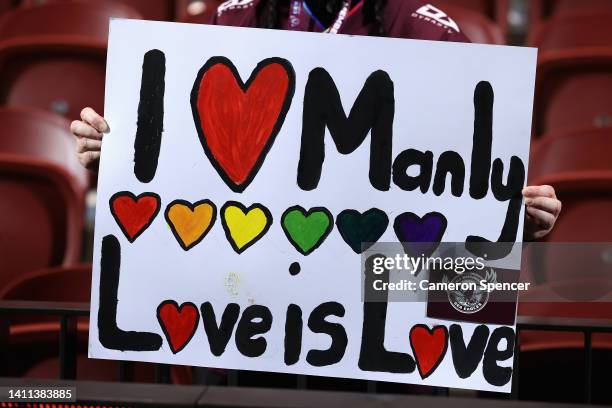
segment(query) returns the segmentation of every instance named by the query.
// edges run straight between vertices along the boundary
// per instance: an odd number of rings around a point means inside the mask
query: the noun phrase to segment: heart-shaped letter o
[[[236,68],[230,60],[224,57],[211,57],[198,73],[191,94],[191,107],[196,128],[205,153],[220,176],[232,191],[240,193],[245,190],[255,177],[282,126],[293,97],[295,89],[295,73],[292,66],[287,60],[279,58],[271,58],[261,61],[253,71],[247,82],[243,83]]]

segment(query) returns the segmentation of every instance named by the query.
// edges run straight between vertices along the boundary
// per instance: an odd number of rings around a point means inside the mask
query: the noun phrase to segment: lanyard
[[[290,22],[291,28],[297,28],[300,24],[300,19],[303,9],[317,25],[325,33],[337,34],[342,26],[347,17],[353,14],[362,5],[363,0],[359,1],[357,5],[351,9],[352,0],[345,0],[341,9],[335,21],[329,27],[325,27],[310,10],[305,2],[301,0],[293,0],[291,4],[290,15]]]

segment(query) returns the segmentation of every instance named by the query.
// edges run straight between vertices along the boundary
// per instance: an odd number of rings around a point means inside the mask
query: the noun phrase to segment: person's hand
[[[93,170],[97,169],[99,162],[102,139],[103,133],[108,133],[109,129],[108,125],[104,119],[90,107],[86,107],[80,112],[81,120],[76,120],[71,123],[70,130],[77,139],[77,156],[79,161],[85,168]]]
[[[522,193],[525,199],[526,212],[525,213],[524,240],[529,241],[543,238],[551,231],[561,211],[562,206],[561,202],[556,198],[554,187],[547,185],[541,186],[529,186],[523,189]]]

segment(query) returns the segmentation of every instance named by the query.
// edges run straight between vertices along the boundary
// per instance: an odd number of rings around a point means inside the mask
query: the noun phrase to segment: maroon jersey
[[[469,42],[468,38],[462,33],[456,22],[440,9],[432,5],[419,0],[388,0],[384,15],[384,28],[387,36],[399,38],[465,42]],[[229,0],[219,6],[213,20],[213,24],[246,27],[257,27],[257,13],[258,5],[265,0]],[[290,0],[289,9],[280,14],[280,20],[279,25],[282,29],[298,31],[312,31],[319,32],[323,30],[309,14],[301,1]],[[376,22],[364,24],[364,14],[362,8],[363,2],[353,0],[353,6],[343,20],[337,33],[355,35],[367,35],[376,30],[374,26]]]

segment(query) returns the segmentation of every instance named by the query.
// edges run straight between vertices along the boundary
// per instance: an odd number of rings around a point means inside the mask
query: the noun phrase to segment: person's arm
[[[81,112],[81,120],[76,120],[71,123],[70,129],[77,139],[77,156],[80,163],[85,167],[91,170],[97,170],[99,163],[100,153],[103,134],[110,130],[108,125],[104,118],[97,113],[90,107],[86,107]]]

